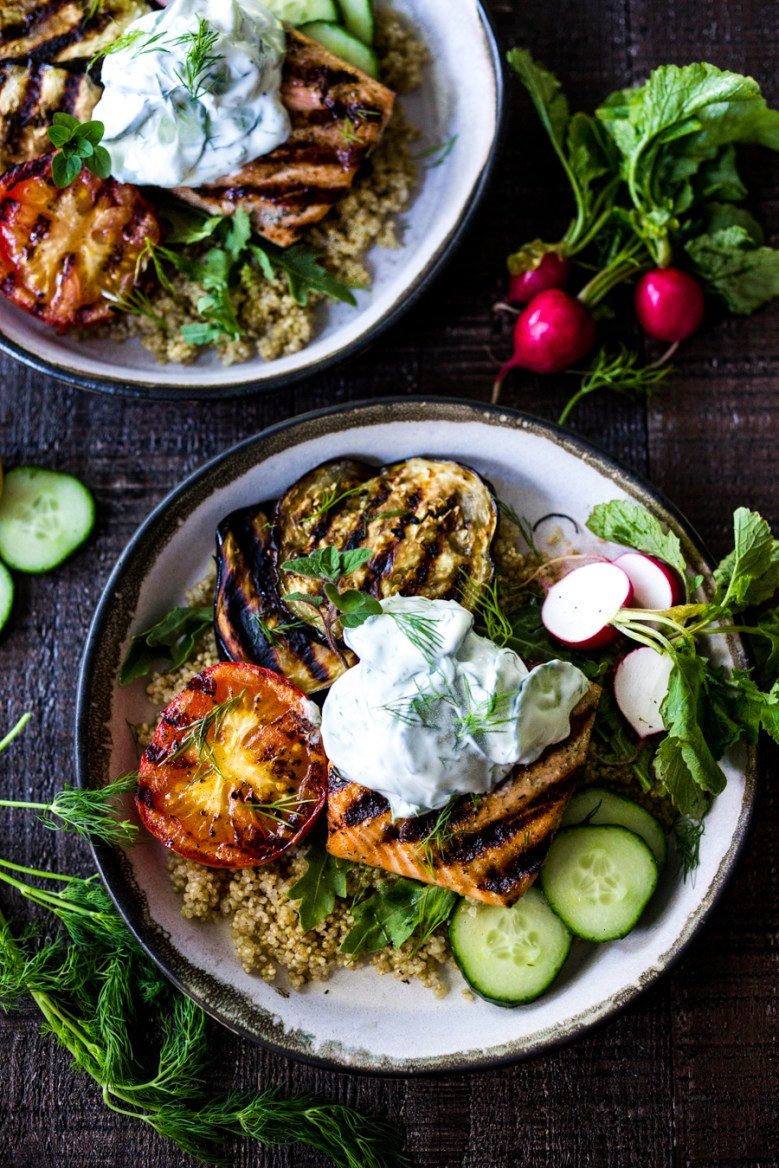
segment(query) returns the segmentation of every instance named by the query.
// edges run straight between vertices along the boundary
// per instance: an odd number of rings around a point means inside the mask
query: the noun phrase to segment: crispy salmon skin
[[[571,735],[562,743],[549,747],[535,763],[517,768],[489,794],[477,800],[465,795],[454,808],[442,831],[432,835],[439,813],[392,821],[388,802],[381,795],[358,784],[344,781],[331,766],[329,780],[327,849],[332,855],[456,891],[460,895],[490,904],[510,906],[533,884],[576,784],[577,773],[584,763],[601,690],[594,683],[571,715]]]

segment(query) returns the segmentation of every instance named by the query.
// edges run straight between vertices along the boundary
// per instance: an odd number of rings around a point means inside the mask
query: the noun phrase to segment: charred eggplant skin
[[[289,593],[321,594],[321,582],[283,570],[281,564],[330,544],[340,549],[370,548],[371,560],[350,577],[349,584],[381,598],[397,593],[459,600],[468,605],[473,594],[467,580],[478,586],[491,580],[494,572],[491,549],[499,519],[493,487],[470,468],[454,461],[416,457],[378,468],[354,458],[331,459],[299,478],[273,506],[261,504],[230,513],[219,525],[216,538],[217,580],[214,629],[221,658],[249,662],[282,673],[308,694],[327,688],[345,669],[343,661],[328,647],[313,606],[285,600]],[[348,665],[355,661],[351,652],[343,650]]]
[[[296,622],[279,597],[271,525],[265,507],[253,506],[233,512],[220,523],[216,535],[217,575],[214,614],[215,635],[219,654],[223,660],[250,662],[282,674],[308,694],[331,685],[344,667],[314,629]]]

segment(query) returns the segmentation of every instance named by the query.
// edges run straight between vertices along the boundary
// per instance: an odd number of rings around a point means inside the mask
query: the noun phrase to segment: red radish
[[[567,646],[580,649],[593,648],[606,644],[618,635],[618,631],[609,623],[619,610],[629,605],[632,598],[632,586],[626,573],[609,561],[604,560],[576,568],[551,587],[542,605],[541,618],[544,626],[551,636]]]
[[[614,679],[614,694],[621,712],[639,737],[644,738],[660,732],[665,729],[660,713],[661,704],[667,693],[669,679],[673,663],[669,654],[659,652],[646,645],[627,654],[617,668]]]
[[[695,333],[704,319],[704,299],[701,287],[697,280],[688,273],[671,267],[647,271],[639,280],[635,290],[635,310],[642,328],[650,337],[670,343],[678,343]]]
[[[538,294],[517,318],[514,329],[514,354],[500,371],[493,388],[492,402],[497,402],[503,380],[511,368],[520,367],[539,373],[550,373],[562,371],[588,352],[594,343],[596,335],[596,324],[588,309],[577,299],[561,289],[549,289]]]
[[[631,581],[633,592],[633,605],[638,608],[653,609],[666,609],[682,602],[685,596],[684,586],[677,572],[666,563],[655,557],[637,552],[627,552],[617,557],[613,562],[623,570]]]
[[[537,266],[510,276],[507,300],[511,303],[528,304],[537,294],[552,288],[563,288],[567,282],[570,272],[570,263],[567,259],[555,252],[546,252]]]

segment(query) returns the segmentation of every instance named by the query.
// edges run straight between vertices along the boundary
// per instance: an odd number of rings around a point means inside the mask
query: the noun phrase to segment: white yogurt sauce
[[[589,683],[579,668],[555,660],[529,671],[517,654],[473,633],[473,615],[457,602],[398,596],[381,601],[383,612],[344,634],[347,645],[359,656],[359,663],[337,679],[328,693],[323,709],[322,734],[326,754],[343,778],[371,788],[387,797],[394,818],[417,815],[444,806],[453,795],[488,793],[518,763],[533,763],[548,746],[566,738],[570,732],[570,713],[588,690]]]
[[[105,125],[103,144],[110,152],[113,176],[118,180],[167,188],[207,183],[235,172],[245,163],[269,153],[289,137],[290,121],[279,94],[286,39],[282,23],[258,0],[174,0],[166,9],[140,17],[125,32],[137,36],[124,48],[103,58],[102,70],[104,92],[92,116]],[[199,63],[192,54],[199,32],[203,52]]]

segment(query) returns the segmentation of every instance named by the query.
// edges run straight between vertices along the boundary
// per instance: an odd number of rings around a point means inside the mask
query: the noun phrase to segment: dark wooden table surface
[[[247,1087],[271,1083],[313,1091],[377,1112],[404,1126],[414,1164],[422,1168],[492,1168],[589,1165],[598,1168],[747,1165],[762,1168],[777,1163],[777,911],[779,876],[776,763],[765,750],[762,782],[751,836],[733,882],[680,965],[617,1019],[568,1048],[511,1069],[435,1081],[382,1081],[306,1068],[217,1032],[218,1074]],[[268,424],[319,406],[379,395],[437,391],[484,400],[496,365],[508,351],[506,328],[489,310],[503,287],[502,262],[509,245],[556,229],[567,211],[560,178],[519,86],[511,84],[505,143],[490,191],[458,256],[409,316],[369,351],[342,368],[285,392],[245,401],[155,406],[80,393],[0,359],[0,451],[7,464],[41,463],[75,472],[94,489],[99,503],[98,529],[88,549],[52,576],[20,580],[14,626],[0,641],[0,726],[8,726],[27,707],[36,711],[36,728],[0,764],[0,786],[44,794],[70,778],[76,670],[87,626],[109,571],[132,532],[154,504],[204,460]],[[626,465],[646,475],[685,511],[715,555],[725,551],[733,507],[746,503],[776,522],[779,516],[776,452],[779,358],[779,312],[770,310],[753,317],[711,324],[687,345],[672,383],[647,409],[607,397],[585,403],[575,420],[577,429]],[[710,0],[704,5],[667,0],[576,0],[564,5],[529,0],[492,4],[503,45],[522,42],[559,74],[577,105],[590,109],[607,91],[639,80],[655,63],[704,59],[758,76],[771,102],[779,103],[779,21],[775,0]],[[33,1008],[0,1020],[0,1163],[6,1168],[177,1168],[190,1162],[147,1131],[105,1111],[95,1089],[39,1031]],[[40,864],[88,867],[86,849],[0,811],[0,854]],[[565,395],[560,383],[513,375],[505,401],[543,417],[556,417]],[[763,155],[746,160],[758,214],[779,234],[779,186],[776,161]],[[245,1145],[234,1150],[234,1165],[314,1167],[324,1161],[302,1150],[266,1152]]]

